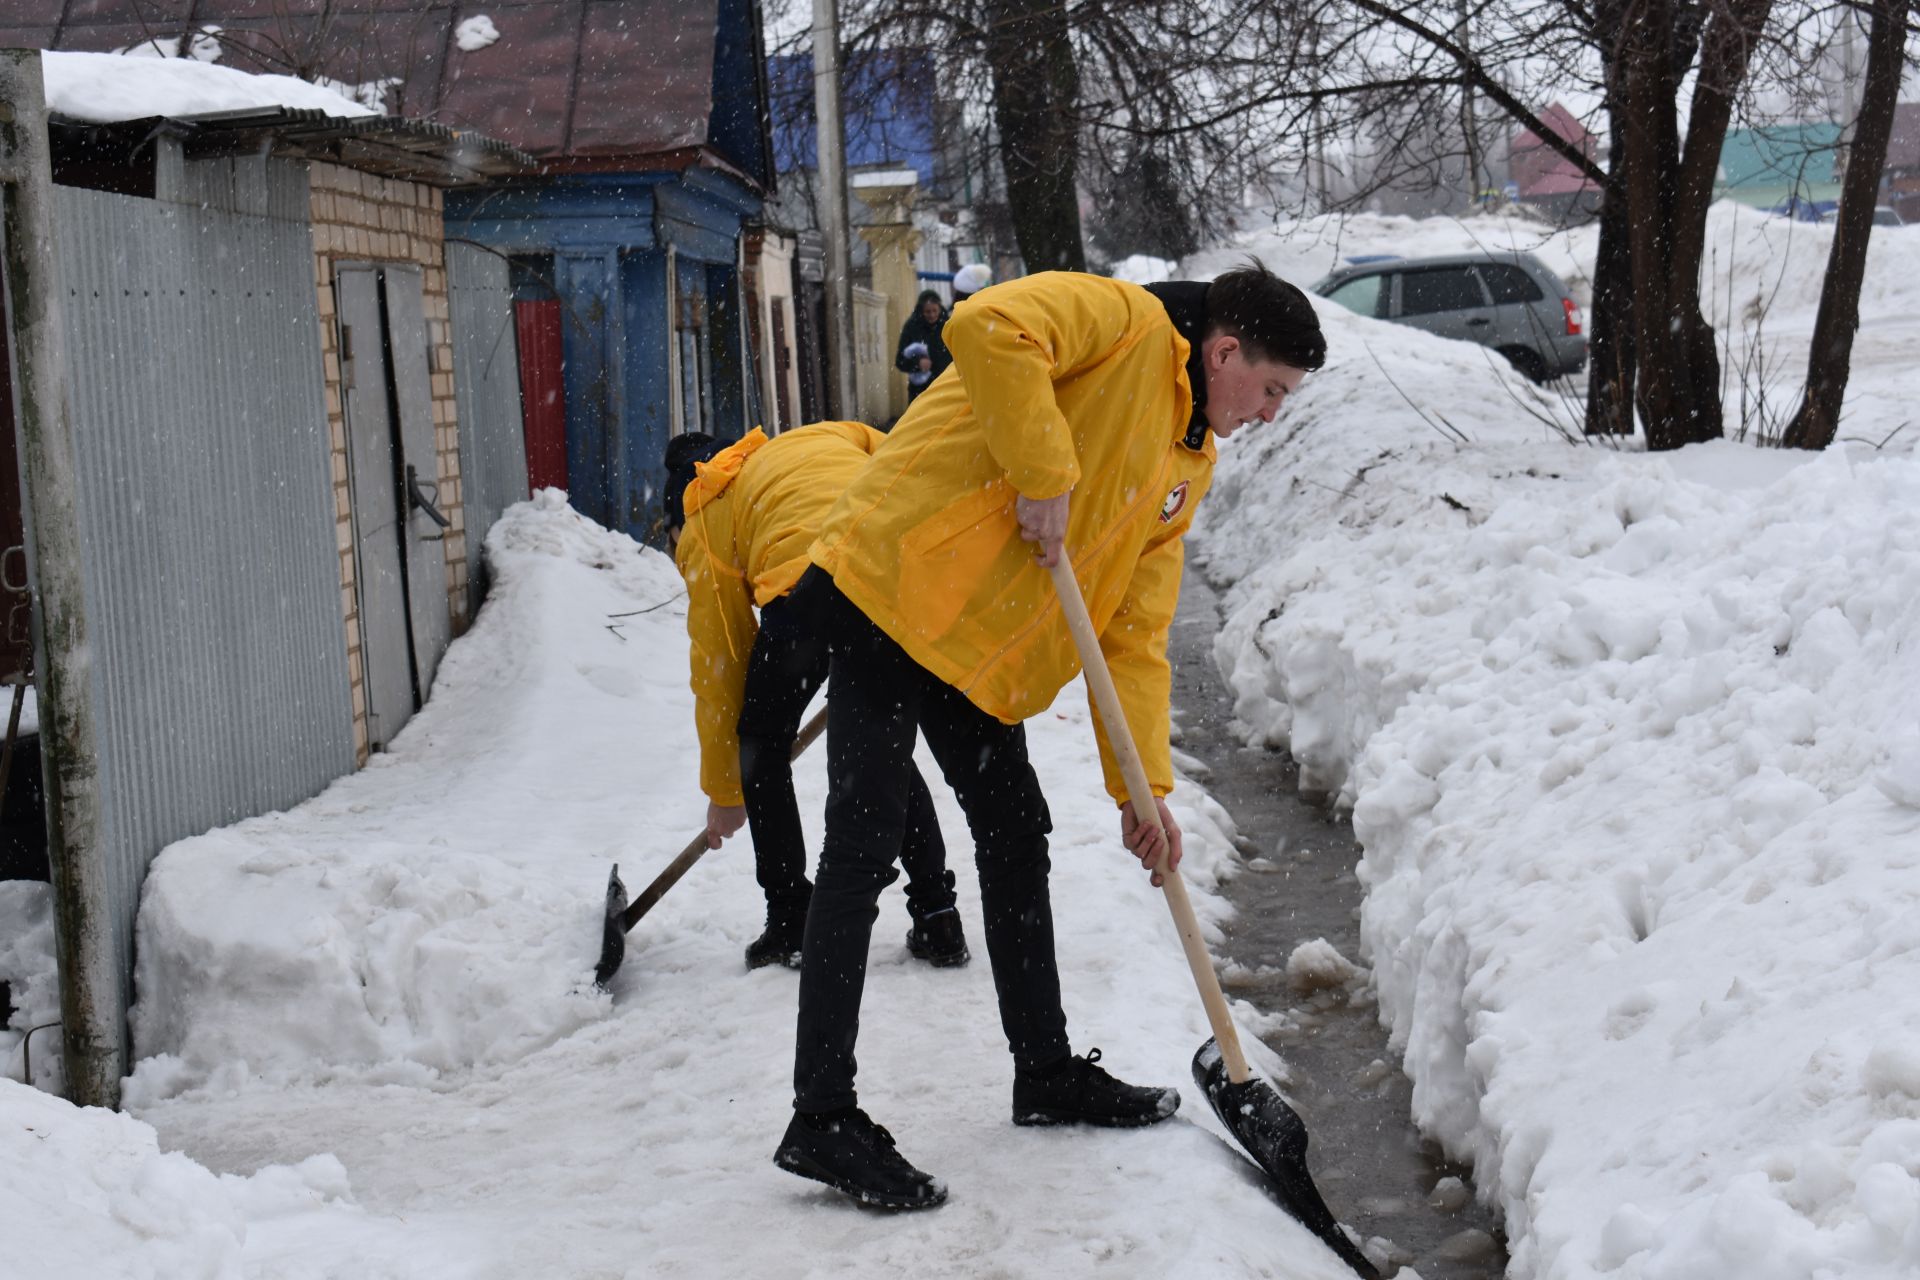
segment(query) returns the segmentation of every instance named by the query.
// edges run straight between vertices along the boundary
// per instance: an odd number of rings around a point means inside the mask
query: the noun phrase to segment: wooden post
[[[37,685],[54,898],[67,1094],[75,1104],[116,1108],[126,1064],[118,987],[120,981],[101,845],[91,663],[77,507],[76,459],[67,389],[62,306],[56,280],[48,131],[40,55],[36,50],[0,49],[0,190],[4,191],[5,286],[16,394],[16,422],[34,607]]]

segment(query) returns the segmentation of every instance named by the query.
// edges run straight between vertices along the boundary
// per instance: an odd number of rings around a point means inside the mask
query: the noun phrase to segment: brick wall
[[[418,264],[422,268],[423,306],[431,354],[432,413],[441,510],[453,521],[440,544],[446,557],[445,587],[454,636],[467,628],[467,566],[444,250],[442,191],[427,185],[385,178],[329,163],[312,164],[310,205],[331,445],[343,611],[353,698],[356,757],[363,764],[368,754],[365,682],[354,558],[342,385],[333,284],[335,262],[400,262]]]

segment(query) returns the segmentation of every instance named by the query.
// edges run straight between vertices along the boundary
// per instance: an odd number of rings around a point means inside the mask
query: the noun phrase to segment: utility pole
[[[0,192],[4,193],[4,269],[18,418],[17,431],[34,607],[35,670],[45,761],[46,812],[52,871],[67,1095],[75,1104],[117,1108],[125,1061],[120,977],[101,841],[91,653],[86,615],[77,502],[76,453],[67,391],[61,294],[52,278],[56,268],[48,134],[41,63],[37,50],[0,50]]]
[[[1471,81],[1463,77],[1460,122],[1465,152],[1468,203],[1469,209],[1477,209],[1483,185],[1482,178],[1483,161],[1478,133],[1474,91]],[[1462,53],[1471,56],[1470,39],[1470,8],[1468,0],[1458,0],[1458,17],[1456,29],[1456,42]]]
[[[818,180],[818,217],[824,243],[828,370],[830,412],[843,419],[858,418],[845,150],[839,75],[837,0],[813,0],[812,50],[817,132]]]

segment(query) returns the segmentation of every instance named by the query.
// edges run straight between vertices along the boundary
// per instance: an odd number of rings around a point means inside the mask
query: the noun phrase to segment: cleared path
[[[1186,574],[1170,647],[1179,749],[1201,762],[1208,791],[1232,813],[1248,868],[1225,885],[1239,915],[1227,928],[1225,985],[1231,994],[1254,1003],[1278,1025],[1263,1037],[1289,1064],[1287,1090],[1315,1135],[1308,1155],[1318,1184],[1337,1216],[1364,1237],[1390,1240],[1396,1264],[1415,1266],[1423,1280],[1491,1280],[1504,1274],[1507,1257],[1495,1214],[1472,1202],[1470,1172],[1447,1164],[1409,1121],[1411,1084],[1400,1071],[1370,998],[1338,986],[1310,992],[1288,985],[1288,958],[1299,943],[1323,938],[1351,961],[1360,962],[1357,912],[1363,895],[1352,871],[1360,853],[1349,824],[1298,794],[1296,766],[1285,754],[1245,746],[1231,731],[1231,702],[1211,657],[1219,624],[1217,598],[1196,570]]]

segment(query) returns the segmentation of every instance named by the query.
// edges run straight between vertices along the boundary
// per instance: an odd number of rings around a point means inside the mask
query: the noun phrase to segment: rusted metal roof
[[[482,3],[422,3],[412,0],[0,0],[0,45],[100,52],[125,48],[156,38],[176,39],[189,28],[219,27],[220,64],[251,71],[328,77],[352,86],[385,81],[385,110],[486,134],[562,167],[608,167],[606,160],[705,147],[712,141],[716,44],[723,0],[486,0]],[[462,49],[461,23],[483,16],[491,21],[499,37],[483,47]],[[735,4],[757,23],[758,3]]]

